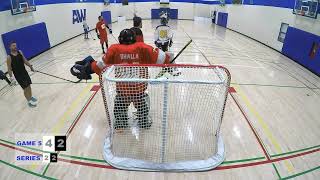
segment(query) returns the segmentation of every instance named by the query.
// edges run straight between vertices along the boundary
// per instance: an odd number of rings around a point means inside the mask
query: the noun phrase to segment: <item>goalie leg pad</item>
[[[143,93],[144,94],[139,94],[134,97],[134,106],[136,107],[137,111],[138,124],[139,128],[149,129],[151,127],[152,123],[149,119],[148,114],[149,116],[149,112],[150,106],[149,108],[150,101],[149,103],[150,99],[148,95],[149,94]]]
[[[116,121],[115,119],[114,129],[119,129],[126,128],[129,126],[128,123],[128,113],[127,115],[128,108],[130,104],[130,102],[126,96],[124,96],[117,94],[115,98],[114,107],[114,114]]]

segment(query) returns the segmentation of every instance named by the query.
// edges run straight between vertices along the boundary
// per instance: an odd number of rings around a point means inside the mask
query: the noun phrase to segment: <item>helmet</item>
[[[160,21],[162,25],[167,25],[168,21],[169,21],[168,17],[168,13],[163,11],[160,13]]]
[[[133,31],[130,29],[125,29],[121,31],[118,38],[120,44],[128,44],[126,45],[132,44],[136,42],[136,39],[134,31]]]

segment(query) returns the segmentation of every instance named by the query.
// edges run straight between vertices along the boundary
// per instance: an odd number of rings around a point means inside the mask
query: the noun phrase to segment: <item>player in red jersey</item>
[[[91,79],[91,74],[95,73],[100,74],[103,68],[111,64],[169,64],[171,59],[173,58],[173,54],[163,52],[161,49],[155,48],[142,42],[136,42],[135,32],[130,29],[125,29],[120,32],[118,39],[120,44],[115,44],[111,45],[107,52],[100,61],[95,61],[90,55],[82,61],[76,63],[71,69],[71,73],[81,79]],[[127,109],[132,102],[137,110],[138,127],[142,128],[150,128],[152,123],[148,118],[149,110],[148,103],[149,95],[144,91],[148,88],[146,83],[134,83],[118,82],[116,85],[117,94],[115,98],[114,113],[116,120],[114,126],[115,129],[129,128]],[[143,67],[139,69],[138,73],[141,78],[148,78],[148,68]],[[120,76],[124,74],[128,75],[131,73],[130,68],[126,68],[122,69],[115,69],[121,71]],[[127,71],[129,72],[122,72]]]
[[[95,30],[97,34],[97,36],[100,40],[100,43],[102,47],[103,54],[105,53],[104,44],[105,42],[106,46],[106,49],[108,49],[108,38],[106,28],[110,29],[109,30],[110,35],[112,32],[111,28],[109,28],[109,26],[104,22],[106,21],[104,21],[102,16],[99,16],[98,18],[99,20],[97,24],[96,23],[96,28]]]

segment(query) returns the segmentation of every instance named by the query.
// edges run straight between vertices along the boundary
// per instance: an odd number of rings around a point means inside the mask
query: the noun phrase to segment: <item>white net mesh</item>
[[[221,124],[230,81],[230,77],[229,73],[225,68],[216,66],[172,65],[172,67],[152,66],[112,66],[107,68],[100,78],[101,86],[109,123],[109,133],[106,140],[104,156],[108,163],[118,168],[126,169],[147,170],[169,170],[182,171],[203,170],[218,166],[223,160],[225,154],[221,154],[221,141],[219,144],[219,129]],[[173,71],[181,71],[181,76],[173,76]],[[206,162],[213,158],[217,158],[212,162]]]

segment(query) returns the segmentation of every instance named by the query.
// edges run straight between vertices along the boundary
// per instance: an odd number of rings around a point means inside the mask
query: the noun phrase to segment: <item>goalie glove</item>
[[[70,70],[71,74],[81,80],[83,79],[86,80],[92,79],[91,73],[92,74],[94,73],[91,68],[91,63],[94,62],[95,62],[92,56],[89,56],[84,59],[85,60],[75,62],[75,64]]]

